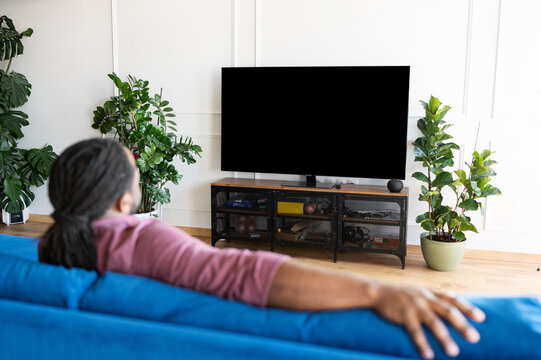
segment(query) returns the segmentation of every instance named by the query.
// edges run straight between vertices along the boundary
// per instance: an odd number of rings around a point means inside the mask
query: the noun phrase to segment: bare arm
[[[268,301],[269,306],[298,310],[325,310],[369,307],[374,304],[379,288],[376,281],[353,273],[313,266],[291,259],[279,268],[272,283]]]
[[[416,287],[397,286],[361,276],[357,274],[312,266],[291,259],[282,264],[273,280],[268,301],[269,306],[298,310],[328,310],[358,308],[371,308],[387,320],[405,327],[422,356],[428,359],[433,358],[434,354],[425,336],[422,325],[426,325],[442,345],[449,357],[458,355],[459,350],[442,320],[447,320],[470,342],[477,342],[480,336],[476,329],[469,324],[464,315],[477,322],[484,321],[484,312],[451,296]]]

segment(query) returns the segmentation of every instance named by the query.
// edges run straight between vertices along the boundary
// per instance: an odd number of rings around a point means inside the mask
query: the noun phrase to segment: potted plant
[[[156,212],[158,204],[165,204],[170,202],[170,190],[164,186],[168,182],[178,184],[182,177],[172,162],[177,156],[183,163],[192,164],[196,162],[195,156],[199,156],[202,151],[201,147],[193,143],[191,137],[184,137],[177,134],[176,124],[172,119],[175,115],[167,100],[162,100],[162,91],[158,94],[151,96],[148,81],[137,79],[129,74],[127,82],[123,82],[115,73],[110,73],[109,77],[114,83],[119,93],[108,100],[102,106],[98,106],[94,112],[92,128],[99,129],[102,134],[112,133],[116,139],[130,150],[133,154],[140,172],[140,184],[142,196],[142,201],[137,213],[144,214]]]
[[[421,162],[427,173],[415,172],[412,176],[424,183],[418,200],[427,202],[428,211],[418,216],[415,220],[428,232],[421,234],[421,245],[424,258],[430,268],[443,271],[453,270],[459,263],[463,255],[466,242],[466,231],[478,232],[467,213],[469,211],[483,210],[480,200],[489,196],[501,194],[500,190],[490,184],[491,178],[496,174],[491,166],[497,162],[489,158],[493,153],[487,149],[481,152],[473,151],[471,163],[466,163],[467,171],[460,169],[452,171],[446,171],[454,166],[454,159],[453,150],[459,150],[459,146],[452,142],[446,142],[453,137],[445,132],[453,124],[447,124],[443,119],[451,107],[442,105],[438,99],[432,96],[428,103],[421,101],[425,110],[425,117],[418,120],[417,125],[422,135],[413,142],[415,161]],[[453,195],[453,200],[449,204],[444,203],[444,190]]]
[[[18,109],[26,103],[31,93],[31,85],[24,75],[11,70],[12,60],[17,56],[22,54],[24,49],[21,38],[31,36],[33,32],[31,28],[19,33],[14,26],[12,20],[5,16],[0,16],[0,62],[7,62],[6,69],[0,69],[0,196],[2,211],[2,219],[5,224],[18,223],[24,223],[28,218],[28,207],[35,197],[34,193],[29,189],[33,186],[39,187],[44,184],[49,175],[51,165],[57,156],[51,146],[47,145],[40,149],[33,148],[28,150],[17,147],[17,141],[23,137],[22,127],[28,125],[28,115]]]

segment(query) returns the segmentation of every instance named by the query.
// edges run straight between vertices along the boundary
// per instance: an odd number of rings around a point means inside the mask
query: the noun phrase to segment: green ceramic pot
[[[459,242],[443,242],[432,240],[426,238],[430,235],[429,231],[421,234],[421,247],[423,256],[428,266],[432,269],[440,271],[450,271],[455,269],[462,259],[466,245],[466,240]]]

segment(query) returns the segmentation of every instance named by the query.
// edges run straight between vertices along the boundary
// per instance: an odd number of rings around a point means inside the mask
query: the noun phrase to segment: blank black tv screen
[[[222,67],[222,119],[221,170],[228,171],[388,179],[405,179],[410,67],[406,66],[331,66],[323,67]]]

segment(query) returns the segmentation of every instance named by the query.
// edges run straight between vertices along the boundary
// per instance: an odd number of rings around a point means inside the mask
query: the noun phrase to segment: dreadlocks
[[[96,138],[79,142],[67,148],[52,166],[49,184],[49,196],[54,209],[53,217],[55,222],[47,231],[44,236],[45,241],[42,250],[43,261],[47,263],[62,265],[66,267],[77,267],[89,270],[96,270],[96,250],[91,223],[105,213],[112,203],[130,188],[134,175],[134,168],[130,163],[122,146],[117,141]]]

